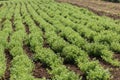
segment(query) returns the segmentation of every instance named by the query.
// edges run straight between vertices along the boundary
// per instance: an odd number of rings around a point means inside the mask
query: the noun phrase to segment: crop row
[[[119,40],[120,38],[119,34],[110,30],[101,30],[101,32],[96,32],[88,28],[84,28],[84,25],[81,29],[81,26],[78,24],[71,24],[74,22],[70,21],[67,17],[67,19],[62,16],[56,15],[57,13],[54,12],[54,17],[50,18],[51,14],[49,13],[53,13],[52,10],[44,8],[42,9],[47,11],[45,12],[41,11],[42,8],[37,11],[41,13],[39,14],[49,23],[55,27],[57,27],[56,32],[60,34],[61,37],[65,38],[68,42],[73,44],[81,48],[86,51],[89,55],[94,55],[92,56],[98,57],[98,56],[103,58],[105,61],[110,63],[115,66],[120,66],[120,64],[117,60],[113,60],[113,53],[115,52],[119,52],[120,48],[119,46],[120,46]],[[88,39],[82,36],[84,35],[88,36]],[[73,30],[74,29],[78,30],[77,32]],[[91,41],[90,39],[92,38],[93,40]],[[47,5],[50,7],[48,4],[44,4]],[[90,31],[85,31],[87,29],[88,30]],[[93,47],[92,49],[90,48]],[[51,3],[50,5],[52,5]],[[85,29],[84,31],[83,30],[84,29]],[[83,32],[82,34],[82,30]],[[90,33],[91,31],[91,35]]]
[[[35,11],[32,11],[32,8],[29,10],[33,12],[29,12],[34,14],[31,15],[34,15],[33,18],[36,22],[40,25],[41,29],[45,31],[45,37],[47,40],[47,41],[51,47],[55,52],[59,52],[61,56],[65,57],[63,58],[71,61],[74,61],[79,65],[81,70],[87,74],[87,79],[95,79],[99,77],[99,79],[108,79],[109,75],[110,74],[105,71],[105,73],[102,67],[101,68],[97,61],[89,62],[87,55],[88,56],[84,51],[80,50],[80,48],[76,47],[78,46],[72,45],[70,44],[65,41],[60,37],[56,35],[55,30],[56,28],[52,25],[47,22],[44,18],[45,17],[44,14],[46,14],[42,12],[44,11],[40,11],[41,9],[38,11],[38,15]],[[98,74],[101,72],[96,73],[98,72],[96,71],[102,71],[101,74],[102,75],[96,76],[91,77],[93,76],[91,75]],[[100,77],[104,75],[103,74],[104,74],[107,73],[106,76],[102,77]],[[33,10],[38,8],[33,6],[35,5],[31,5],[35,8]],[[63,26],[57,26],[61,28]],[[43,14],[44,15],[41,15],[39,14]],[[39,15],[41,16],[39,17],[36,16],[39,16]],[[57,30],[59,30],[58,28]],[[30,6],[29,7],[30,9]],[[83,64],[85,65],[82,65]]]
[[[6,1],[0,2],[4,5],[0,8],[0,65],[0,78],[4,77],[5,72],[6,68],[6,64],[5,50],[8,49],[13,58],[11,62],[10,71],[10,80],[46,80],[46,78],[35,78],[32,74],[32,72],[34,68],[34,62],[32,61],[39,61],[44,64],[47,65],[48,73],[52,75],[51,78],[53,80],[82,80],[82,76],[80,76],[74,72],[69,70],[64,64],[64,62],[74,62],[74,63],[84,74],[87,80],[108,80],[112,77],[108,70],[104,69],[100,64],[98,59],[96,58],[100,58],[107,62],[113,66],[118,67],[120,67],[120,62],[116,59],[114,59],[114,54],[116,53],[120,53],[120,25],[118,22],[108,18],[104,17],[100,17],[85,9],[76,7],[66,3],[58,3],[53,0],[35,0],[21,1],[17,0],[19,1]],[[34,52],[32,58],[29,58],[23,48],[24,44],[30,46],[30,50]],[[26,29],[29,29],[29,33],[27,35]],[[94,57],[96,59],[91,59],[90,56]],[[46,48],[45,43],[49,44]]]

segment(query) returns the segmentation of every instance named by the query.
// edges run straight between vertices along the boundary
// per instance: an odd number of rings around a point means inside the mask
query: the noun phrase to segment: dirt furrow
[[[64,65],[71,71],[75,72],[77,75],[82,76],[82,80],[86,80],[86,75],[73,63],[75,62],[72,62],[64,61]]]
[[[49,74],[47,70],[47,66],[42,64],[42,63],[39,62],[41,61],[36,61],[35,63],[34,61],[35,67],[33,71],[33,76],[35,76],[37,78],[43,78],[44,77],[48,79],[51,79],[51,75]]]
[[[13,58],[10,54],[9,50],[7,49],[5,50],[6,60],[6,67],[7,67],[3,78],[1,79],[4,80],[10,80],[10,70],[11,62]]]
[[[46,77],[44,78],[50,79],[51,77],[52,76],[48,73],[47,68],[49,68],[45,65],[44,65],[39,61],[33,61],[34,65],[34,67],[33,72],[32,72],[34,77],[37,78],[41,78]],[[28,45],[24,45],[23,48],[25,52],[31,60],[33,60],[34,52],[33,53],[30,49],[30,46]],[[26,32],[28,35],[30,34],[29,27],[26,23],[24,23]],[[45,47],[47,47],[47,43],[45,42],[44,41]]]

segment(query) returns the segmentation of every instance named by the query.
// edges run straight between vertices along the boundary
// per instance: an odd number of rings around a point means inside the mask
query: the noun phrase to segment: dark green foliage
[[[104,0],[107,1],[116,2],[120,2],[120,0]]]

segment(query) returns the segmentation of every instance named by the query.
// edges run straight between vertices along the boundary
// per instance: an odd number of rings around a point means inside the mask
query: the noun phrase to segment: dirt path
[[[115,19],[120,19],[120,3],[104,2],[106,1],[96,0],[57,0],[55,1],[63,2],[67,2],[72,4],[75,5],[82,7],[87,8],[92,11],[98,14],[99,15],[103,15],[108,16]]]
[[[10,70],[11,62],[13,58],[12,55],[11,56],[9,50],[6,49],[5,51],[6,59],[6,65],[7,67],[3,78],[0,79],[1,80],[10,80]]]

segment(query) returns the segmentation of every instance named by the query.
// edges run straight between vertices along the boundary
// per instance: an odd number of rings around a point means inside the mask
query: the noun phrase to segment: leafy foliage
[[[47,65],[48,73],[52,75],[51,79],[54,80],[82,80],[82,77],[69,70],[64,64],[64,61],[69,61],[74,63],[84,74],[87,80],[108,80],[112,77],[111,76],[108,70],[103,68],[100,64],[97,58],[101,58],[103,60],[116,67],[120,67],[120,63],[116,58],[115,60],[113,56],[115,52],[119,53],[120,51],[120,35],[119,21],[111,20],[112,19],[97,16],[91,12],[85,9],[76,7],[66,3],[58,3],[53,0],[31,0],[25,1],[16,0],[12,1],[2,2],[3,6],[0,10],[0,23],[2,23],[0,26],[0,79],[4,75],[6,67],[6,61],[4,52],[6,48],[7,49],[8,49],[13,58],[10,69],[10,80],[46,80],[45,78],[41,78],[39,79],[32,76],[32,71],[34,67],[33,63],[33,59],[35,61],[39,61],[46,65]],[[26,52],[23,47],[24,45],[28,45],[33,53],[33,58],[29,58],[26,54]],[[96,59],[92,60],[90,59],[90,55]]]

